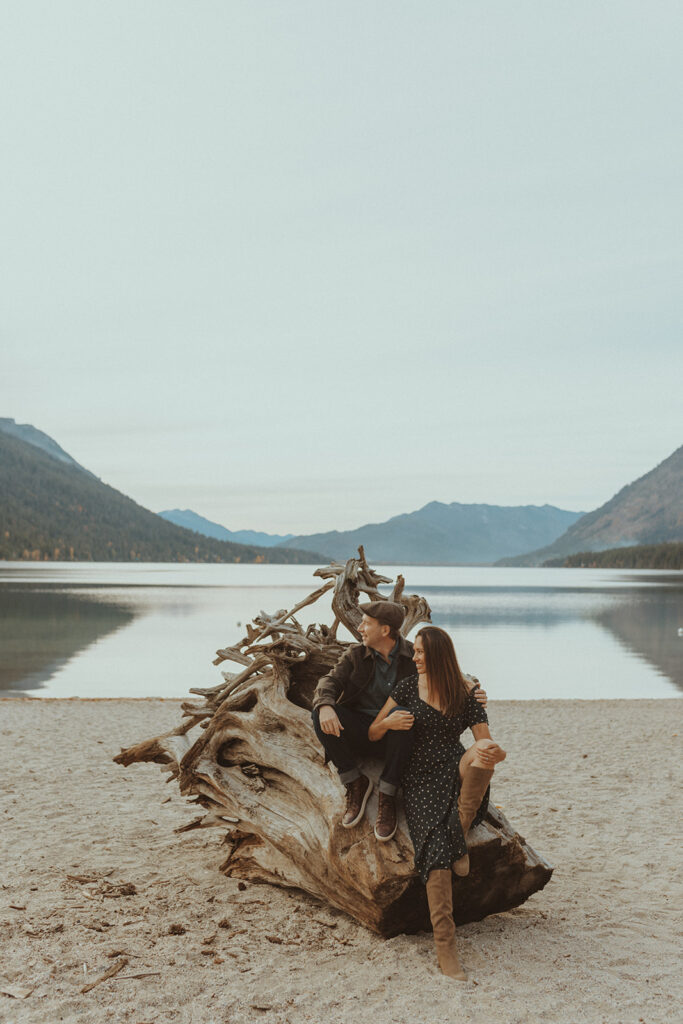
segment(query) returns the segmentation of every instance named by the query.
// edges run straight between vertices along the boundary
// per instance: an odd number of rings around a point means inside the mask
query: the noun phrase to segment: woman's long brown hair
[[[439,627],[429,626],[421,629],[415,636],[422,638],[426,673],[430,698],[437,702],[442,713],[448,718],[460,713],[463,709],[468,691],[458,664],[453,643],[448,633]]]

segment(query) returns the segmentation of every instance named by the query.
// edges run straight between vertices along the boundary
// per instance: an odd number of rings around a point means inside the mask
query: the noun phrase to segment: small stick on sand
[[[162,972],[146,972],[142,973],[139,973],[117,977],[115,980],[117,981],[135,979],[148,977],[153,976],[159,976]]]
[[[93,989],[98,985],[106,980],[113,977],[121,971],[129,962],[127,957],[124,957],[92,982],[81,988],[81,994],[85,994]]]

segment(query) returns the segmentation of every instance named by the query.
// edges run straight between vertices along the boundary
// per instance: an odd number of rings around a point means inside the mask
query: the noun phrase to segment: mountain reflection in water
[[[683,692],[683,639],[677,631],[683,626],[683,574],[669,574],[667,578],[635,578],[633,587],[585,590],[577,588],[547,590],[543,588],[463,587],[454,592],[453,588],[423,588],[422,592],[431,605],[434,623],[448,630],[457,642],[471,633],[483,631],[491,636],[494,630],[551,630],[577,622],[589,622],[605,630],[632,655],[643,660]],[[566,651],[557,650],[558,660],[566,656]],[[642,585],[655,582],[656,586]]]
[[[610,630],[627,649],[636,655],[643,658],[671,680],[678,687],[683,691],[683,638],[678,635],[678,630],[683,624],[683,598],[680,590],[663,591],[643,593],[638,601],[626,601],[602,612],[597,618],[601,625]]]
[[[209,687],[221,681],[220,670],[212,665],[215,650],[236,641],[256,613],[292,607],[316,587],[311,566],[236,566],[51,564],[0,563],[0,694],[63,697],[186,697],[190,687]],[[434,623],[447,629],[454,639],[461,666],[481,678],[492,699],[671,697],[683,693],[683,638],[677,635],[683,624],[683,573],[655,574],[589,570],[552,570],[409,566],[406,570],[406,593],[423,593],[432,608]],[[331,621],[328,596],[297,616],[304,627],[315,621]],[[381,571],[392,578],[402,569],[386,568]]]
[[[7,696],[13,693],[37,690],[75,656],[106,636],[129,624],[134,619],[134,613],[124,607],[59,590],[37,590],[25,588],[0,587],[0,694]]]

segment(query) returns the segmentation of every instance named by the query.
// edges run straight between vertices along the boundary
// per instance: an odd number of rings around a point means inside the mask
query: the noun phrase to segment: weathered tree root
[[[335,637],[340,621],[356,637],[361,616],[357,600],[387,599],[377,588],[392,581],[371,571],[360,547],[359,557],[315,572],[327,582],[289,612],[257,615],[240,644],[218,650],[216,662],[235,661],[241,671],[224,673],[224,683],[209,689],[189,691],[201,699],[183,703],[183,722],[171,732],[125,749],[113,760],[125,766],[137,761],[157,761],[178,780],[180,791],[206,812],[177,831],[211,827],[224,828],[230,853],[220,869],[230,876],[302,889],[342,909],[364,925],[385,936],[430,927],[424,890],[414,871],[412,847],[402,813],[394,841],[378,844],[371,829],[376,811],[376,793],[371,797],[364,821],[355,829],[345,830],[339,825],[345,796],[335,772],[326,765],[310,719],[311,696],[319,678],[334,665],[347,645]],[[454,881],[456,921],[462,923],[515,907],[548,882],[553,869],[513,830],[501,812],[492,808],[485,821],[469,834],[471,875]],[[405,634],[419,621],[430,621],[430,609],[423,597],[403,595],[404,581],[399,575],[390,598],[406,606]],[[303,629],[293,614],[332,591],[333,626],[313,625]],[[370,774],[379,775],[379,765],[370,766]]]

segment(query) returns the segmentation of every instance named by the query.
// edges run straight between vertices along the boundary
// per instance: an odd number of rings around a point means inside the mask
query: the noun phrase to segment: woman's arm
[[[410,712],[403,710],[395,711],[391,713],[394,708],[398,707],[397,702],[391,698],[389,698],[369,727],[368,736],[371,741],[379,741],[390,730],[407,730],[412,727],[414,720],[413,716]]]

